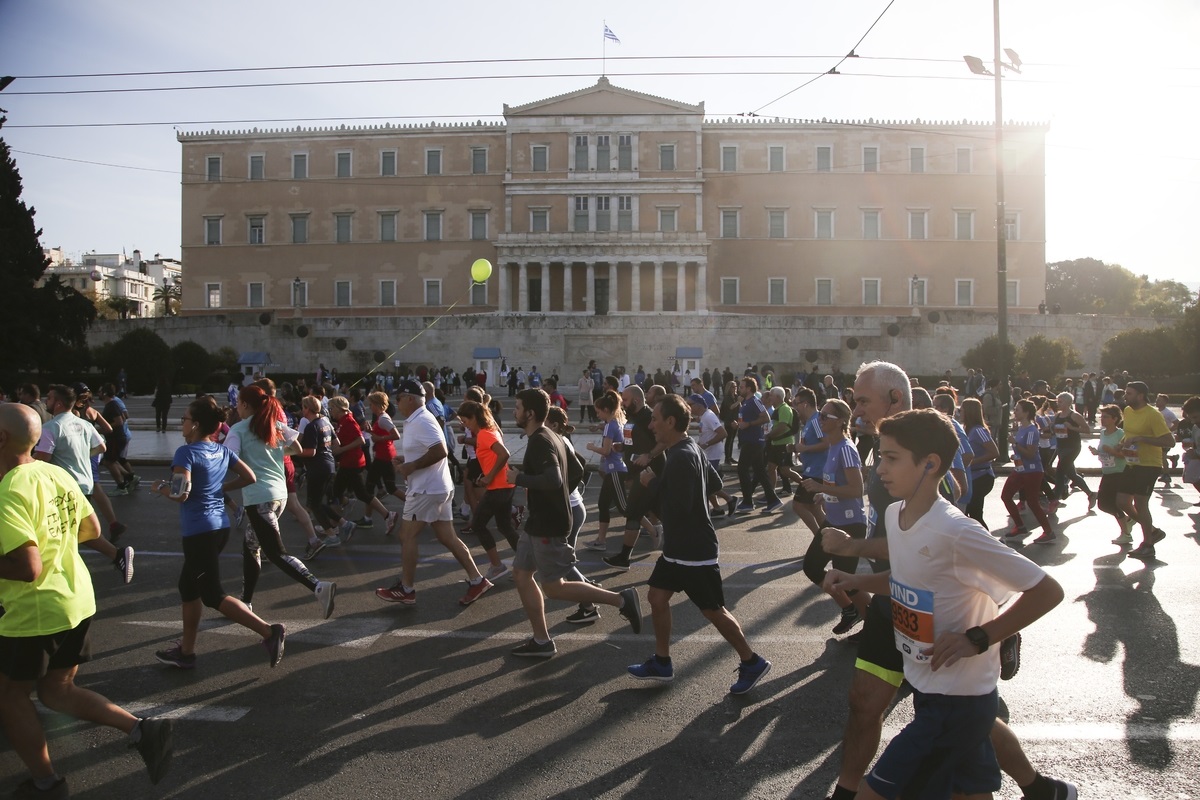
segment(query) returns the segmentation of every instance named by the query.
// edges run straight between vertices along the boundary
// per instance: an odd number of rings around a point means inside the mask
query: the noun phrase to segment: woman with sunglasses
[[[821,481],[806,477],[802,481],[803,488],[813,494],[822,496],[826,525],[844,531],[856,540],[866,537],[866,522],[863,494],[862,464],[857,451],[848,437],[852,409],[841,399],[829,399],[819,411],[819,422],[824,438],[829,444]],[[805,574],[816,586],[822,586],[828,565],[832,562],[835,569],[852,573],[857,567],[858,557],[830,556],[821,546],[822,538],[819,534],[814,536],[803,561]],[[841,605],[841,618],[832,631],[835,635],[847,634],[862,618],[863,609],[858,608],[851,594],[828,592]]]

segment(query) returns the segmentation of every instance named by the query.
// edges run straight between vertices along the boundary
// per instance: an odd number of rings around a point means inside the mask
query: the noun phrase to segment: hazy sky
[[[213,0],[201,6],[157,0],[0,0],[0,74],[19,77],[0,97],[9,120],[1,134],[13,149],[47,246],[61,245],[71,254],[141,249],[145,255],[179,256],[179,147],[173,130],[351,124],[370,116],[398,122],[499,117],[504,103],[515,105],[591,85],[599,73],[604,21],[623,42],[607,45],[607,73],[615,85],[691,103],[703,101],[712,118],[757,109],[762,116],[844,119],[993,120],[992,80],[972,77],[960,59],[965,53],[992,58],[991,0],[896,0],[839,71],[772,103],[844,56],[885,8],[888,0],[718,2],[705,0],[579,4],[531,0],[515,3],[320,2],[252,3]],[[1047,122],[1047,259],[1094,257],[1152,276],[1194,282],[1200,274],[1191,233],[1200,187],[1200,152],[1192,145],[1200,119],[1200,3],[1195,1],[1003,0],[1001,44],[1020,53],[1024,72],[1004,79],[1005,119]],[[154,76],[34,78],[75,74],[487,59],[560,59],[551,61],[425,65]],[[51,91],[388,78],[377,83],[88,94],[47,94]],[[64,123],[165,123],[110,127],[47,127]],[[338,118],[330,122],[295,122],[300,118]]]

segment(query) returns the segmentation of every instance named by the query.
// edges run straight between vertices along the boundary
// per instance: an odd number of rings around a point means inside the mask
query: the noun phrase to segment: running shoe
[[[115,544],[118,540],[127,530],[127,526],[119,521],[113,521],[110,525],[108,538],[111,543]]]
[[[1003,536],[1003,540],[1007,542],[1018,542],[1025,537],[1029,535],[1029,531],[1023,527],[1016,526]]]
[[[119,549],[116,557],[113,561],[114,568],[122,575],[123,582],[127,585],[131,582],[134,572],[134,548],[127,546]]]
[[[315,541],[309,542],[304,553],[304,560],[309,561],[316,558],[325,548],[327,545],[324,539],[319,538]]]
[[[387,588],[379,588],[375,590],[375,595],[381,600],[386,602],[397,603],[410,606],[415,605],[416,601],[415,589],[407,592],[399,581],[391,587]]]
[[[737,502],[736,496],[730,496],[726,502],[726,516],[731,518],[735,515]]]
[[[511,571],[507,563],[501,562],[500,564],[492,566],[485,575],[486,579],[494,583],[498,580],[506,575]]]
[[[770,670],[772,663],[756,654],[750,662],[741,662],[737,669],[738,679],[729,689],[730,694],[741,695],[749,692]]]
[[[385,520],[385,536],[392,536],[394,533],[399,521],[399,516],[398,512],[389,512]]]
[[[321,606],[323,615],[323,619],[329,619],[334,610],[336,591],[337,593],[337,586],[336,582],[324,581],[318,581],[317,585],[314,591],[316,599]]]
[[[539,643],[531,637],[521,644],[510,651],[512,655],[520,657],[533,658],[541,658],[545,659],[553,657],[556,653],[556,647],[553,640],[543,643]]]
[[[1151,531],[1148,541],[1151,546],[1155,545],[1166,538],[1166,533],[1160,529],[1156,528]]]
[[[620,554],[602,557],[602,560],[605,564],[620,571],[628,571],[630,564],[628,557]]]
[[[276,667],[281,660],[284,654],[286,634],[286,630],[284,624],[271,624],[271,634],[263,640],[263,645],[269,656],[269,661],[272,668]]]
[[[155,652],[156,659],[161,663],[181,669],[194,669],[196,665],[196,658],[195,654],[186,655],[182,652],[180,640],[176,640],[171,647],[161,650]]]
[[[596,540],[592,540],[586,544],[586,550],[605,552],[607,549],[607,542]]]
[[[766,515],[773,514],[783,506],[783,503],[777,499],[773,502],[769,502],[766,506],[759,514]]]
[[[1098,502],[1098,498],[1097,494],[1093,493],[1089,493],[1088,498],[1088,513],[1092,512],[1096,507]]]
[[[749,503],[744,501],[736,505],[736,513],[740,515],[752,513],[754,508],[753,503]]]
[[[1129,551],[1128,555],[1133,558],[1144,560],[1155,560],[1156,556],[1155,547],[1151,544],[1142,544],[1142,545]]]
[[[369,529],[373,528],[373,521],[371,517],[366,516],[354,522],[356,528]]]
[[[632,629],[635,634],[640,633],[642,628],[642,616],[640,606],[640,599],[635,587],[630,587],[623,590],[619,593],[623,600],[623,604],[619,610],[620,615],[627,619],[630,623]]]
[[[630,665],[627,669],[628,674],[635,679],[663,682],[669,682],[673,680],[673,665],[669,663],[664,664],[659,661],[656,656],[652,656],[640,664]]]
[[[126,496],[130,494],[129,488],[124,484],[118,484],[113,492],[113,495],[118,496]]]
[[[1075,785],[1064,781],[1052,778],[1046,778],[1047,782],[1053,787],[1053,800],[1077,800],[1078,796],[1078,791]]]
[[[128,488],[132,491],[137,489],[140,483],[140,476],[136,474],[132,474],[127,484]]]
[[[147,767],[151,783],[157,785],[167,772],[173,758],[173,721],[169,719],[145,718],[139,721],[140,737],[136,743],[131,742],[129,746],[137,749]]]
[[[1056,543],[1058,538],[1053,532],[1046,532],[1032,541],[1033,544],[1042,545],[1051,545]]]
[[[583,624],[595,622],[601,618],[597,608],[586,609],[581,607],[571,614],[566,617],[566,622],[574,624]]]
[[[354,535],[357,525],[354,521],[346,520],[339,526],[339,531],[338,536],[341,543],[348,544]]]
[[[710,508],[709,513],[711,518],[718,518],[726,516],[726,510],[719,508]]]
[[[474,584],[470,584],[466,593],[459,599],[459,604],[463,606],[469,606],[495,585],[486,577],[481,577],[480,581]]]
[[[19,784],[10,796],[15,799],[24,800],[66,800],[69,796],[69,789],[65,777],[60,777],[52,786],[45,790],[39,789],[32,778],[27,779]]]
[[[832,630],[833,635],[842,635],[849,632],[856,625],[863,620],[858,610],[853,604],[841,610],[841,617],[839,621]]]
[[[322,536],[321,538],[324,544],[325,548],[336,548],[340,547],[342,543],[336,534],[330,534],[332,535]]]
[[[1021,634],[1017,633],[1002,641],[1000,646],[1001,680],[1011,680],[1018,673],[1020,666]]]

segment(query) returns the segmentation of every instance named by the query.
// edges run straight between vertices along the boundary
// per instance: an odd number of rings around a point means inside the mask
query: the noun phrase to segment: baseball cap
[[[414,380],[408,379],[401,380],[396,390],[397,396],[404,395],[408,395],[424,399],[425,395],[424,389],[420,383]]]
[[[707,402],[703,396],[699,394],[693,394],[688,397],[688,403],[695,404],[701,406],[706,406]]]
[[[90,393],[90,389],[86,383],[78,382],[72,385],[73,390],[77,396],[88,393]]]

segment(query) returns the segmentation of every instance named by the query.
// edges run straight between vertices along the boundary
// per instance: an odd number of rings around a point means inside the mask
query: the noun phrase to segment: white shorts
[[[429,523],[440,521],[453,522],[453,493],[425,494],[408,493],[405,501],[402,518],[406,520],[418,521]]]

